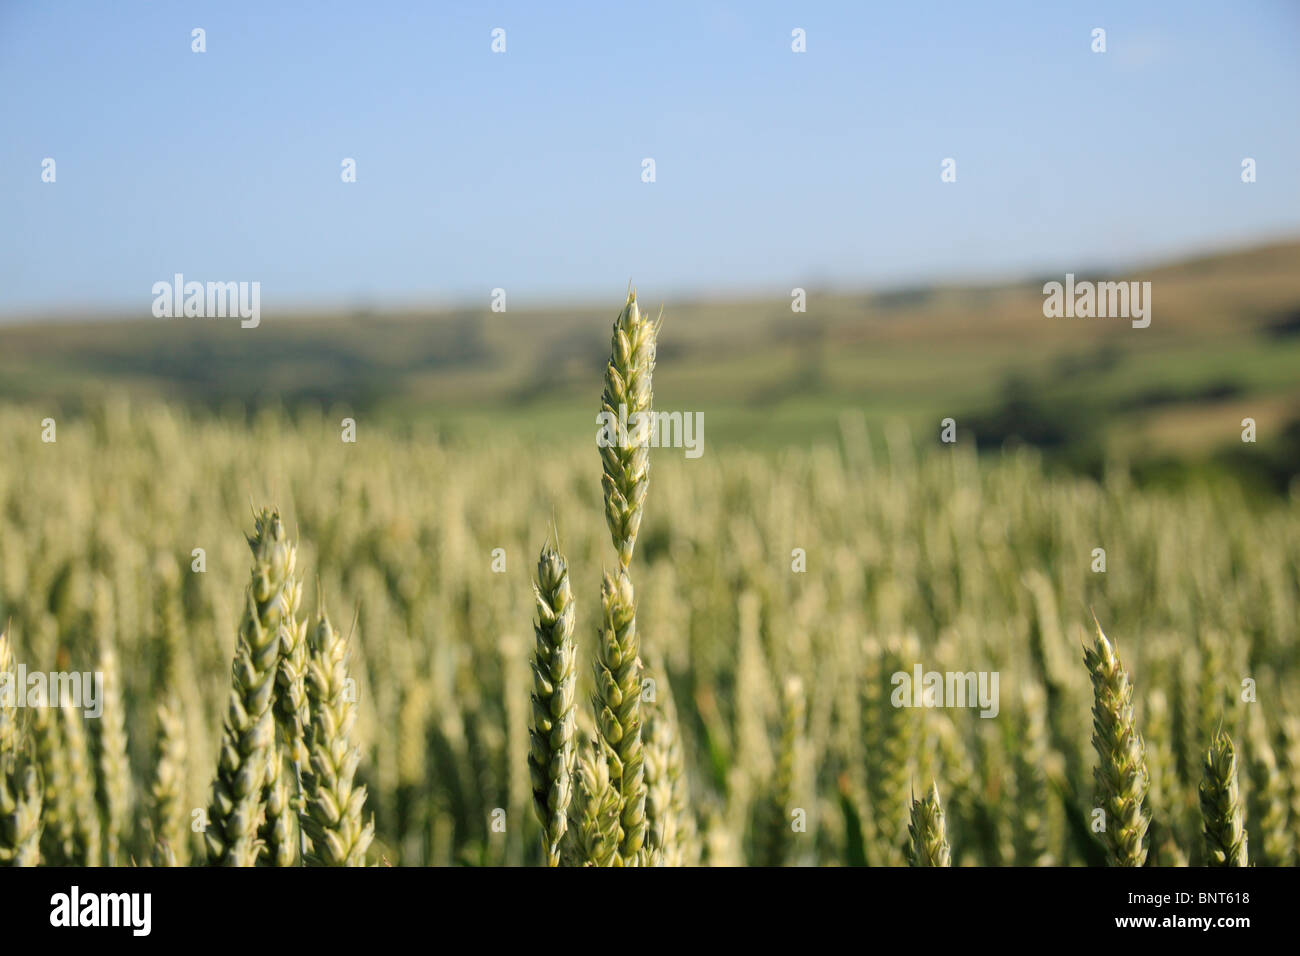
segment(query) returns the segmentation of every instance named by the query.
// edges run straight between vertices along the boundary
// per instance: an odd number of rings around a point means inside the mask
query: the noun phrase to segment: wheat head
[[[1136,727],[1133,704],[1133,688],[1116,652],[1097,623],[1094,646],[1085,650],[1085,662],[1091,677],[1094,694],[1092,743],[1099,759],[1094,772],[1098,799],[1105,814],[1104,841],[1111,865],[1140,867],[1145,864],[1147,853],[1146,837],[1150,819],[1145,803],[1150,785],[1143,739]]]
[[[540,553],[534,590],[537,612],[533,663],[532,724],[529,731],[528,763],[534,804],[542,830],[544,855],[548,866],[558,866],[571,802],[575,761],[575,726],[576,647],[574,643],[575,609],[565,558],[549,546]]]

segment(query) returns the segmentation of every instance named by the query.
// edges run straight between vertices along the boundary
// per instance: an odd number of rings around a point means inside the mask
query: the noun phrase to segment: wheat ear
[[[906,831],[909,782],[915,769],[916,727],[911,710],[894,704],[897,691],[891,693],[892,674],[909,671],[920,653],[916,640],[910,637],[890,640],[883,650],[875,641],[868,641],[865,650],[866,670],[863,706],[864,740],[866,745],[867,787],[871,808],[867,826],[872,837],[871,865],[879,866],[902,866],[905,862]]]
[[[151,822],[153,842],[153,860],[155,866],[187,866],[189,862],[189,842],[188,809],[185,805],[185,785],[187,770],[187,745],[181,706],[172,694],[158,708],[156,713],[158,728],[155,749],[155,765],[151,793]]]
[[[1146,836],[1150,820],[1145,803],[1149,787],[1143,738],[1136,728],[1133,705],[1133,688],[1118,656],[1097,623],[1094,647],[1085,649],[1085,663],[1090,673],[1094,692],[1092,743],[1099,761],[1094,773],[1100,805],[1105,815],[1104,839],[1111,865],[1141,867],[1148,856]]]
[[[349,652],[346,637],[333,627],[323,609],[318,612],[308,645],[306,690],[310,720],[308,733],[309,765],[304,773],[305,809],[302,825],[312,842],[308,862],[330,866],[365,866],[365,854],[374,837],[374,824],[363,820],[367,789],[354,781],[361,753],[352,739],[357,715],[353,685],[348,676]]]
[[[1286,786],[1290,832],[1293,837],[1292,856],[1287,865],[1300,865],[1300,718],[1286,714],[1281,720],[1276,740],[1278,761]]]
[[[644,742],[646,787],[647,845],[658,853],[664,866],[691,866],[699,863],[700,850],[696,821],[691,807],[682,741],[674,700],[664,667],[660,664],[654,670],[660,677],[656,689],[656,704],[646,720]]]
[[[1049,788],[1046,770],[1051,750],[1048,736],[1046,694],[1037,683],[1027,685],[1022,693],[1021,709],[1016,718],[1016,731],[1022,745],[1014,751],[1014,772],[1016,784],[1016,799],[1021,811],[1012,836],[1016,864],[1022,866],[1051,866],[1054,860],[1051,850],[1053,835],[1051,812],[1054,800]]]
[[[528,760],[534,804],[541,825],[544,855],[549,866],[559,866],[572,794],[575,763],[575,720],[576,653],[574,641],[575,610],[566,562],[561,554],[548,546],[543,549],[539,558],[534,592],[537,609],[534,656],[532,662],[534,691],[532,695],[532,725],[529,732],[530,745]]]
[[[43,700],[33,711],[30,725],[36,762],[42,787],[42,829],[40,855],[46,865],[62,866],[75,865],[75,809],[72,804],[72,790],[61,739],[59,713]]]
[[[781,866],[789,862],[794,845],[793,812],[798,788],[806,708],[802,683],[797,677],[789,677],[782,688],[781,740],[775,776],[768,793],[756,804],[755,851],[759,866]]]
[[[18,688],[11,686],[15,679],[12,647],[5,628],[0,628],[0,678],[12,693],[0,695],[0,756],[17,754],[21,737],[18,722],[18,709],[16,704]]]
[[[912,798],[910,810],[910,820],[908,831],[910,840],[909,865],[915,867],[950,867],[950,849],[945,830],[945,820],[936,783],[932,782],[931,790],[921,799]]]
[[[598,636],[593,704],[598,732],[606,754],[611,782],[620,799],[619,817],[621,832],[618,849],[619,862],[629,862],[644,844],[646,828],[645,806],[644,757],[641,735],[639,642],[635,618],[635,600],[631,581],[625,572],[619,571],[616,577],[605,573],[602,586],[602,628]]]
[[[302,581],[294,581],[292,585],[286,585],[289,611],[280,629],[280,658],[276,675],[276,693],[273,707],[278,731],[278,775],[274,787],[268,787],[267,797],[268,817],[276,820],[267,844],[277,865],[293,865],[301,861],[307,849],[298,823],[305,799],[302,776],[308,759],[305,737],[309,716],[305,682],[308,656],[306,620],[297,620],[301,599]]]
[[[1216,731],[1204,756],[1202,780],[1199,791],[1207,865],[1222,867],[1246,867],[1248,863],[1248,843],[1238,783],[1236,755],[1231,738],[1224,731]]]
[[[67,776],[70,783],[70,805],[73,811],[74,857],[75,865],[94,867],[100,866],[102,861],[102,829],[96,795],[98,776],[96,772],[82,714],[70,701],[62,700],[59,709],[62,751],[66,762]]]
[[[211,862],[231,866],[254,866],[259,852],[258,828],[263,811],[263,793],[276,736],[272,708],[280,648],[280,628],[291,608],[285,590],[293,579],[296,550],[286,534],[278,513],[264,509],[256,518],[254,535],[248,539],[253,556],[253,565],[232,670],[232,684],[223,729],[205,840]]]
[[[37,770],[22,750],[22,737],[18,723],[17,708],[10,695],[0,695],[0,866],[36,866],[40,860],[41,814],[42,798]],[[0,629],[0,677],[7,682],[14,680],[11,645],[4,629]]]
[[[602,481],[607,524],[623,570],[629,567],[641,521],[650,471],[649,432],[652,427],[652,385],[659,320],[650,320],[637,306],[635,291],[631,291],[613,326],[610,359],[605,372],[601,414],[608,427],[600,448],[603,471]],[[629,426],[627,435],[610,433],[609,428],[620,429],[623,421]]]
[[[42,797],[36,767],[29,761],[9,754],[0,757],[0,865],[25,867],[36,866],[40,862],[41,818]]]
[[[92,630],[100,644],[99,655],[99,669],[103,676],[102,712],[99,718],[91,723],[91,739],[98,772],[97,802],[101,811],[104,825],[106,864],[112,866],[119,865],[121,844],[127,838],[132,814],[131,770],[129,765],[124,703],[121,690],[121,676],[112,628],[112,607],[108,581],[101,578],[95,581]]]
[[[303,738],[308,717],[305,684],[306,656],[306,622],[296,620],[301,598],[301,582],[290,577],[284,584],[285,612],[279,630],[279,659],[276,671],[273,710],[278,733],[270,748],[264,796],[267,811],[260,833],[268,863],[278,866],[295,866],[302,860],[303,850],[299,819],[303,804],[302,772],[307,757]]]
[[[619,821],[620,795],[610,776],[608,761],[600,742],[595,742],[586,749],[577,763],[570,820],[565,843],[570,864],[584,866],[606,867],[617,865],[619,857],[620,830]]]
[[[1249,818],[1257,864],[1271,866],[1288,866],[1294,850],[1294,838],[1288,826],[1287,787],[1279,767],[1263,718],[1257,709],[1252,707],[1247,728],[1247,760],[1250,784],[1249,793]]]
[[[1148,798],[1152,819],[1150,830],[1152,862],[1161,866],[1187,866],[1187,859],[1176,839],[1182,801],[1182,792],[1177,774],[1168,702],[1162,690],[1153,687],[1146,695],[1144,718],[1144,741],[1150,779]]]

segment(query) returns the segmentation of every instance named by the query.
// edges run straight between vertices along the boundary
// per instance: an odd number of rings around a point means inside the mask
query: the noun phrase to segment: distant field
[[[861,410],[873,436],[885,421],[900,420],[925,438],[949,415],[985,450],[1017,437],[1085,468],[1095,468],[1108,451],[1136,459],[1198,461],[1237,445],[1242,417],[1255,417],[1260,430],[1259,455],[1291,456],[1283,431],[1300,416],[1300,241],[1146,268],[1130,276],[1078,275],[1080,279],[1132,278],[1152,281],[1153,322],[1139,331],[1121,319],[1044,319],[1042,280],[998,287],[935,287],[855,295],[809,292],[807,313],[791,313],[788,299],[739,302],[664,302],[659,407],[705,412],[706,441],[774,448],[835,437],[845,409]],[[260,328],[244,330],[234,320],[154,319],[25,325],[0,328],[0,399],[35,401],[71,411],[108,390],[214,409],[314,405],[395,421],[435,421],[452,434],[507,428],[545,436],[575,435],[595,427],[592,382],[598,379],[623,290],[613,289],[606,309],[479,311],[462,310],[425,314],[284,316],[265,311]],[[654,289],[641,289],[645,304],[657,303]]]

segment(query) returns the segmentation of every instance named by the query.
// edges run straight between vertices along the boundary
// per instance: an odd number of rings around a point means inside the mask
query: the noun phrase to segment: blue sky
[[[148,315],[152,283],[182,271],[188,279],[261,281],[263,311],[311,305],[350,307],[487,301],[492,287],[506,288],[511,308],[535,302],[620,296],[630,277],[651,298],[1005,277],[1077,271],[1300,233],[1300,4],[1290,0],[1079,3],[327,3],[0,2],[0,314],[107,309]],[[1257,159],[1259,182],[1243,186],[1238,173],[1243,156]],[[342,158],[356,158],[358,183],[340,182]],[[1090,52],[1092,28],[1107,29],[1107,53]],[[944,157],[957,159],[957,183],[939,182]],[[207,53],[191,53],[191,28],[206,29]],[[492,28],[506,29],[507,53],[490,52]],[[807,30],[807,53],[791,53],[792,28]],[[57,183],[40,182],[44,157],[56,159]],[[642,158],[655,158],[657,182],[641,183]]]

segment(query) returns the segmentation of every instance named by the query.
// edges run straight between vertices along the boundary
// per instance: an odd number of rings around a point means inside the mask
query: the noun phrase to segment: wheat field
[[[689,460],[673,449],[597,449],[585,419],[565,444],[507,435],[445,437],[432,427],[354,429],[333,414],[265,412],[246,420],[192,414],[162,403],[106,401],[50,426],[39,407],[0,408],[0,622],[7,622],[0,670],[101,672],[102,714],[88,719],[72,708],[26,707],[12,694],[0,714],[0,862],[86,865],[451,865],[1294,865],[1300,836],[1300,676],[1296,648],[1300,601],[1300,515],[1294,500],[1254,500],[1228,486],[1143,491],[1117,466],[1100,482],[1049,471],[1030,450],[988,457],[843,414],[838,441],[773,455],[728,449]],[[617,322],[601,407],[649,408],[656,325],[628,303]],[[899,689],[898,675],[996,675],[995,700],[952,705]]]

